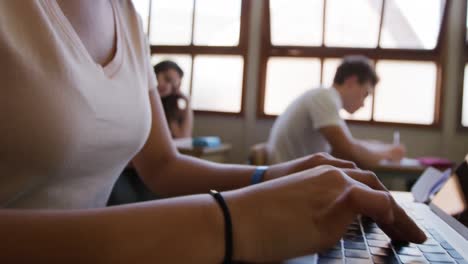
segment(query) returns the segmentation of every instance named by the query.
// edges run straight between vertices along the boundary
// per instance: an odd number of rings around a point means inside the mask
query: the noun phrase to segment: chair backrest
[[[250,151],[248,160],[251,165],[267,165],[268,163],[268,159],[267,144],[264,142],[253,145],[250,149]]]

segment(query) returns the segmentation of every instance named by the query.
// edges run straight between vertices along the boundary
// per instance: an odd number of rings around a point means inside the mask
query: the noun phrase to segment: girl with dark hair
[[[181,83],[184,73],[182,69],[174,61],[165,60],[155,65],[153,69],[158,82],[158,90],[161,97],[165,115],[173,138],[178,138],[191,137],[193,128],[193,112],[191,108],[189,98],[182,93],[180,89]]]

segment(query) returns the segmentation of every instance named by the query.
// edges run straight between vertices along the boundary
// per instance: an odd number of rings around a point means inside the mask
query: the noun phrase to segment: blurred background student
[[[180,88],[184,72],[178,64],[170,60],[164,60],[155,65],[153,68],[157,81],[157,86],[161,99],[166,119],[173,139],[192,137],[193,123],[193,112],[190,106],[190,99],[182,93]],[[108,205],[113,205],[158,199],[157,195],[150,191],[141,180],[138,175],[132,164],[130,163],[119,178],[109,199]]]
[[[351,160],[363,167],[370,168],[377,166],[381,160],[401,161],[405,154],[405,146],[398,144],[388,144],[378,141],[360,140],[353,137],[346,123],[339,113],[342,108],[351,115],[364,106],[364,100],[374,92],[374,88],[378,81],[378,77],[370,60],[364,56],[355,55],[344,57],[336,72],[332,87],[321,87],[307,91],[291,103],[282,115],[278,117],[271,131],[268,146],[272,162],[282,162],[309,155],[313,153],[324,152],[330,153],[337,157]]]
[[[184,73],[180,66],[174,62],[169,60],[164,60],[154,66],[154,70],[158,83],[158,90],[161,97],[166,118],[173,138],[178,138],[191,137],[193,128],[193,112],[191,108],[189,98],[182,93],[180,89],[181,83]]]

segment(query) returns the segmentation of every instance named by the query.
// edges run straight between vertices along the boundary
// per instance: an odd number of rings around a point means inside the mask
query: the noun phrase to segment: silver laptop
[[[363,218],[358,219],[350,225],[344,237],[332,248],[317,255],[308,256],[286,261],[287,264],[369,264],[373,263],[380,264],[446,264],[450,263],[457,264],[468,264],[468,167],[467,160],[465,160],[434,197],[429,205],[413,202],[412,193],[394,193],[396,200],[426,233],[428,239],[424,244],[420,245],[410,243],[402,244],[392,243],[379,227],[369,219]]]

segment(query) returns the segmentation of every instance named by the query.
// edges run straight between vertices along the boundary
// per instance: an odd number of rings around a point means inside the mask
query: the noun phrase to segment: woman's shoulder
[[[141,17],[140,16],[137,11],[132,1],[130,0],[116,0],[115,2],[119,10],[119,13],[121,17],[124,21],[123,21],[125,26],[127,27],[127,31],[135,32],[137,36],[140,37],[144,34]]]
[[[133,3],[133,1],[129,0],[115,0],[116,5],[117,5],[121,12],[123,16],[124,15],[126,19],[139,21],[140,17]]]

